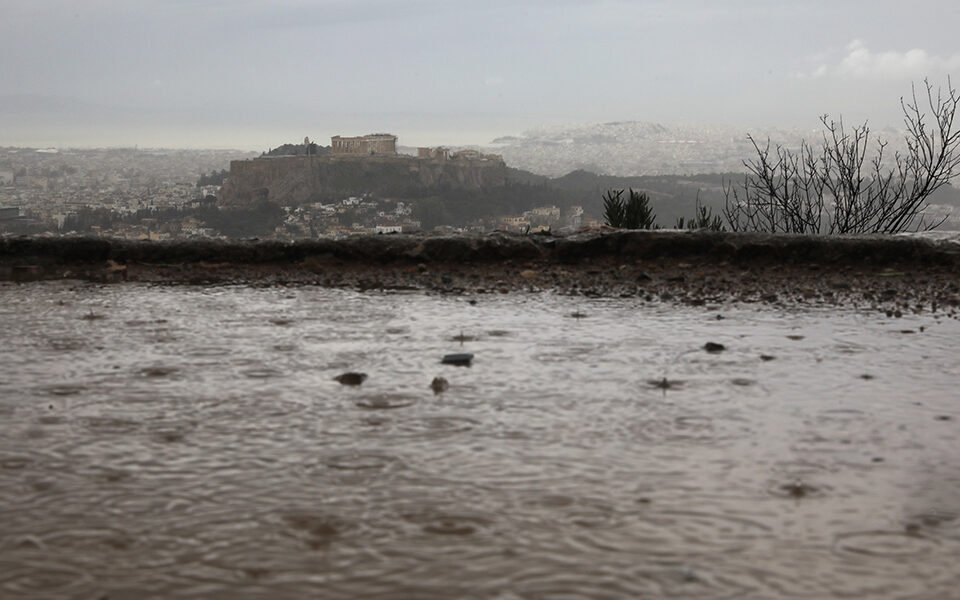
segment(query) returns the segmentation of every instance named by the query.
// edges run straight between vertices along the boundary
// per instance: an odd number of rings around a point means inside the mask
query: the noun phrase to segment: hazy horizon
[[[936,85],[960,70],[960,47],[953,24],[960,22],[960,5],[938,0],[911,3],[819,0],[801,3],[742,0],[727,3],[606,0],[509,2],[498,0],[467,6],[435,0],[281,0],[269,3],[255,0],[92,0],[81,5],[65,0],[12,0],[5,3],[0,29],[0,146],[226,148],[257,150],[309,136],[325,144],[331,135],[391,131],[403,145],[484,145],[497,137],[555,125],[631,121],[730,127],[744,131],[761,128],[817,128],[820,113],[841,114],[850,121],[870,120],[875,128],[901,125],[899,99],[926,76]]]

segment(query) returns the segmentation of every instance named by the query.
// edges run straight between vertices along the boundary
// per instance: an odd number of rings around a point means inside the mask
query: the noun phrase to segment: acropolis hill
[[[502,186],[506,184],[506,165],[500,156],[483,154],[472,150],[451,152],[444,148],[419,148],[417,156],[398,154],[396,150],[397,137],[389,134],[373,134],[359,137],[333,136],[329,153],[321,155],[269,156],[231,162],[229,175],[219,195],[218,205],[230,207],[242,207],[263,199],[285,206],[370,193],[387,196],[420,197],[442,189],[476,190]]]

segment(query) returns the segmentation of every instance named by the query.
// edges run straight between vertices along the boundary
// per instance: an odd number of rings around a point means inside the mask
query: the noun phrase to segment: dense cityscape
[[[283,239],[375,233],[413,232],[421,230],[422,223],[414,217],[412,203],[382,195],[363,194],[293,206],[263,205],[242,212],[218,209],[217,196],[231,160],[250,158],[256,154],[230,151],[110,149],[43,149],[5,148],[0,164],[0,233],[17,234],[80,235],[151,240],[256,236]],[[543,206],[514,215],[475,220],[458,230],[484,231],[500,228],[515,229],[581,225],[582,209],[566,210],[563,219],[557,206]],[[449,226],[439,230],[453,231]]]
[[[521,136],[495,140],[491,147],[509,166],[508,185],[492,190],[437,189],[410,194],[409,190],[374,189],[361,182],[348,192],[292,198],[274,194],[269,199],[237,210],[222,203],[221,186],[230,176],[230,162],[310,152],[330,153],[330,146],[286,144],[264,153],[224,150],[20,148],[0,148],[0,235],[86,235],[126,239],[257,238],[285,240],[405,232],[569,231],[601,223],[600,192],[605,188],[637,186],[651,190],[666,228],[691,208],[694,197],[718,211],[722,203],[721,177],[735,177],[750,152],[750,140],[725,129],[669,128],[651,123],[621,122],[526,132]],[[944,219],[941,229],[960,229],[955,209],[960,199],[955,188],[947,185],[931,198],[928,215]],[[799,144],[803,131],[766,132],[791,147]],[[416,155],[417,149],[400,147],[393,152],[399,157]],[[486,156],[471,148],[455,154]],[[439,149],[420,149],[435,157]],[[655,177],[670,179],[667,185]]]

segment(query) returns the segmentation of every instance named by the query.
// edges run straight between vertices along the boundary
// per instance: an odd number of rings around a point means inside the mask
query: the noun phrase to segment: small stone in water
[[[704,345],[703,349],[709,353],[718,353],[723,351],[726,349],[724,345],[719,343],[712,342],[708,342]]]
[[[771,361],[776,359],[776,357],[772,355],[761,354],[760,357],[761,360],[766,362],[767,361]]]
[[[337,376],[334,379],[343,385],[358,386],[362,384],[368,377],[366,373],[348,372]]]
[[[780,488],[792,497],[797,498],[801,498],[807,496],[810,492],[815,491],[812,487],[801,482],[795,482],[793,483],[784,485]]]
[[[435,394],[439,394],[445,391],[449,388],[449,382],[445,378],[441,377],[435,377],[432,381],[430,385],[431,388]]]

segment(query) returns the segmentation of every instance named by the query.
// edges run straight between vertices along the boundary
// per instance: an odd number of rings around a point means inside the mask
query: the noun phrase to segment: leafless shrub
[[[923,217],[929,196],[960,172],[960,131],[955,129],[954,119],[960,99],[948,77],[946,90],[936,89],[925,79],[925,107],[920,103],[914,86],[910,101],[901,98],[906,134],[904,152],[885,157],[887,142],[877,139],[873,156],[869,160],[866,153],[871,142],[871,133],[867,123],[847,129],[842,119],[835,121],[823,114],[821,121],[825,129],[822,146],[814,147],[804,140],[796,152],[778,145],[772,148],[769,139],[764,146],[748,135],[758,156],[744,162],[747,172],[742,183],[724,182],[725,205],[724,214],[731,231],[845,234],[870,233],[894,233],[911,230],[930,230],[942,224],[945,219],[929,222]]]

